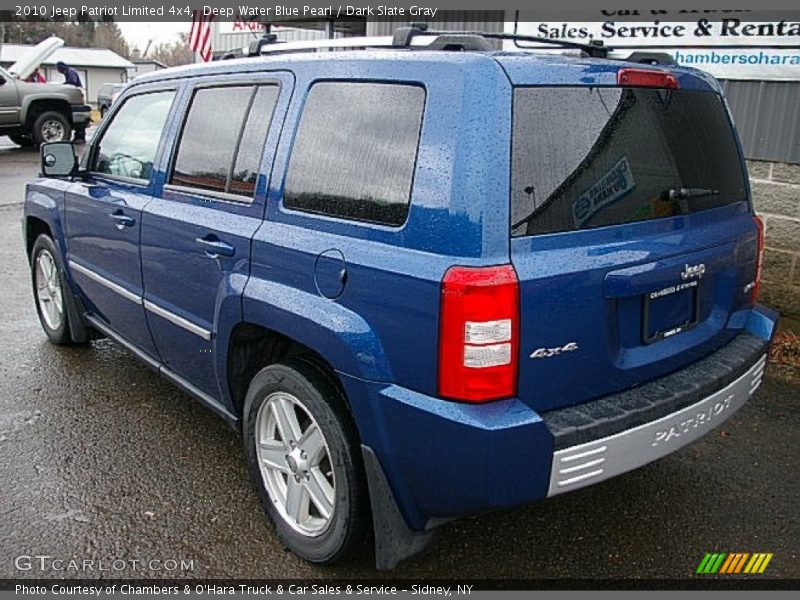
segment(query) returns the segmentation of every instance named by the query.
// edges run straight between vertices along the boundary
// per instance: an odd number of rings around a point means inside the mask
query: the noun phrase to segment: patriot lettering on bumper
[[[645,424],[597,440],[556,451],[553,458],[548,496],[554,495],[584,487],[637,468],[664,456],[699,438],[728,418],[746,402],[761,383],[767,355],[763,355],[749,370],[727,386],[690,406]]]

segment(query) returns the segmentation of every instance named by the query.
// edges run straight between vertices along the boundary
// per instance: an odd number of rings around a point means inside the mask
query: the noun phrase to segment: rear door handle
[[[235,247],[219,239],[216,235],[211,234],[202,238],[196,238],[196,242],[203,248],[205,253],[209,258],[228,257],[234,256],[235,252]]]
[[[117,228],[121,230],[124,227],[132,227],[135,223],[135,219],[127,215],[120,209],[108,215],[115,221]]]

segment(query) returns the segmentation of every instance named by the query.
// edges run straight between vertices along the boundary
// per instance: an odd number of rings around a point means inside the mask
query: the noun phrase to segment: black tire
[[[70,334],[67,306],[67,296],[70,292],[66,283],[57,248],[49,236],[42,234],[35,241],[31,255],[31,277],[35,303],[41,326],[52,343],[62,345],[73,343]],[[56,270],[54,277],[56,278],[61,300],[61,317],[57,325],[52,319],[45,316],[40,299],[39,282],[42,271],[37,268],[38,261],[44,253],[48,254],[52,260]]]
[[[108,109],[106,106],[102,106],[100,109],[100,115],[101,119],[104,119]]]
[[[24,148],[28,148],[33,147],[36,145],[35,141],[26,135],[8,135],[12,142]]]
[[[37,145],[50,142],[61,141],[70,141],[72,131],[72,127],[68,118],[62,113],[55,111],[45,111],[36,117],[31,134],[34,141]],[[60,126],[61,135],[56,137],[51,133],[57,126]]]
[[[245,400],[243,435],[246,456],[250,473],[263,506],[285,546],[303,559],[316,564],[328,564],[341,561],[350,556],[357,547],[365,543],[371,520],[366,481],[356,430],[342,395],[330,379],[315,365],[301,359],[293,359],[263,368],[252,380]],[[271,497],[260,468],[256,445],[256,429],[259,411],[276,392],[288,394],[297,399],[316,423],[324,438],[329,454],[329,465],[335,482],[333,508],[325,529],[313,535],[298,531],[282,513],[278,506],[282,505]],[[287,486],[291,474],[286,473]]]

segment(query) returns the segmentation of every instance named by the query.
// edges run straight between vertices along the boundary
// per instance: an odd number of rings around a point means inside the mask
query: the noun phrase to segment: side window
[[[231,176],[230,193],[252,196],[254,192],[256,180],[260,166],[262,151],[274,109],[277,103],[279,89],[277,85],[259,87],[253,100],[247,121],[244,127],[239,145],[239,149]]]
[[[177,151],[174,168],[170,178],[170,184],[205,190],[253,197],[261,156],[269,125],[277,100],[279,89],[277,85],[259,86],[232,86],[200,89],[195,92],[183,130]]]
[[[96,149],[92,171],[97,173],[145,181],[149,180],[162,132],[175,95],[174,90],[136,95],[128,98],[116,113],[103,134]]]
[[[409,207],[411,188],[420,135],[425,96],[424,88],[409,85],[370,83],[322,82],[314,85],[309,92],[290,160],[284,194],[284,204],[287,208],[356,220],[397,226],[405,222]]]

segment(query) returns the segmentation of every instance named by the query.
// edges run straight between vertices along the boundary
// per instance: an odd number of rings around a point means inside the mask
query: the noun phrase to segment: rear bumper
[[[86,104],[81,105],[71,105],[71,111],[72,121],[73,125],[89,125],[91,118],[91,106]]]
[[[364,445],[374,450],[399,507],[409,526],[417,531],[429,528],[439,520],[519,505],[595,483],[637,468],[694,441],[727,419],[744,404],[759,385],[766,360],[765,355],[778,314],[758,306],[745,314],[741,333],[725,347],[685,369],[623,393],[567,409],[539,414],[517,399],[478,405],[458,404],[426,396],[398,386],[364,381],[341,376],[351,402]]]
[[[687,407],[621,432],[586,443],[571,446],[555,451],[552,462],[548,497],[590,485],[634,469],[667,455],[701,437],[728,418],[744,405],[760,384],[766,362],[766,354],[762,354],[755,364],[737,379],[718,391]]]

